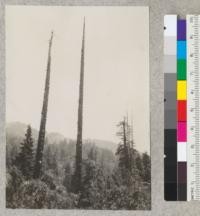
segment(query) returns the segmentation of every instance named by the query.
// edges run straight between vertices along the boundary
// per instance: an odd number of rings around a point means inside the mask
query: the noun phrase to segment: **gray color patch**
[[[172,110],[176,109],[177,97],[176,92],[170,91],[169,92],[165,92],[164,95],[164,99],[165,103],[164,101],[164,106],[165,110]]]
[[[176,55],[177,52],[176,37],[168,36],[169,37],[165,37],[164,40],[164,54],[167,55]]]
[[[176,55],[165,55],[164,58],[164,73],[176,73],[177,68],[177,64]]]
[[[177,118],[177,114],[176,110],[165,110],[164,119],[164,128],[167,129],[176,129],[177,125],[176,126]]]
[[[168,73],[164,74],[164,90],[167,91],[176,91],[177,87],[176,83],[177,81],[177,75],[173,73]]]

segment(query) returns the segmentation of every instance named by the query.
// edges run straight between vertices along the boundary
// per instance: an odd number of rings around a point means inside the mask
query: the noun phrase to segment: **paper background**
[[[109,216],[113,215],[118,216],[150,215],[155,216],[196,216],[200,215],[200,202],[168,202],[164,201],[164,163],[163,158],[164,146],[163,119],[164,115],[163,96],[163,87],[164,83],[163,76],[163,18],[164,14],[178,14],[183,17],[187,14],[200,14],[200,0],[152,0],[148,1],[140,0],[90,0],[86,0],[82,1],[78,0],[71,0],[67,1],[63,0],[31,0],[27,1],[23,0],[7,0],[6,4],[18,4],[41,5],[101,5],[114,5],[118,6],[121,5],[130,6],[136,5],[143,6],[141,5],[149,6],[150,14],[150,93],[151,125],[151,142],[152,184],[152,211],[98,211],[56,210],[6,210],[5,207],[5,46],[4,17],[5,13],[4,8],[5,2],[1,0],[0,7],[0,106],[0,143],[1,147],[0,156],[0,169],[1,173],[0,178],[0,209],[0,215],[4,216],[47,216],[75,216],[79,215],[84,216],[98,216],[102,215]]]

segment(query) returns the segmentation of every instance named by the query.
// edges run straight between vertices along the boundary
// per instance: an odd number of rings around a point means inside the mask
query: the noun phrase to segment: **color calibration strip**
[[[187,86],[186,59],[187,55],[186,48],[186,20],[179,20],[178,18],[177,25],[177,200],[180,201],[186,201],[187,199],[187,155],[186,157],[187,151],[187,114],[186,116],[187,110]]]
[[[177,15],[166,15],[164,18],[164,152],[165,156],[164,161],[164,188],[165,200],[172,201],[177,201],[177,97],[177,38]]]
[[[165,138],[164,142],[165,154],[164,164],[165,174],[164,180],[165,196],[165,200],[172,201],[181,201],[200,200],[200,15],[187,15],[186,20],[177,20],[177,15],[166,15],[164,19],[165,30],[164,31],[164,95],[165,99],[164,106],[164,132]]]

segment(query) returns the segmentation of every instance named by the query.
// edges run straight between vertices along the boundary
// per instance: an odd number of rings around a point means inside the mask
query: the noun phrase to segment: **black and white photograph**
[[[150,145],[150,109],[149,60],[149,7],[135,6],[24,6],[10,6],[5,8],[6,58],[6,208],[13,209],[71,209],[102,210],[151,210],[151,168]]]

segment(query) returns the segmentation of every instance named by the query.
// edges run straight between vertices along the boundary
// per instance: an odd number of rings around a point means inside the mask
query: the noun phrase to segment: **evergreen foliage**
[[[18,168],[21,172],[25,179],[29,179],[32,177],[33,173],[34,154],[33,146],[33,142],[31,126],[29,124],[26,132],[24,141],[21,143],[20,152],[16,158],[15,163]]]
[[[73,186],[74,183],[73,179],[76,167],[75,162],[76,142],[72,140],[63,140],[58,143],[49,143],[48,138],[46,141],[43,158],[43,170],[40,179],[33,179],[30,168],[24,172],[25,160],[18,159],[23,156],[22,151],[27,152],[23,146],[28,143],[34,143],[32,138],[30,126],[28,127],[24,141],[18,143],[19,138],[13,139],[6,137],[11,142],[7,142],[7,174],[6,197],[6,204],[7,208],[29,208],[69,209],[100,209],[121,210],[125,209],[130,210],[148,210],[151,206],[151,199],[150,156],[146,153],[141,153],[136,150],[133,144],[133,136],[130,136],[131,128],[126,118],[125,118],[126,138],[126,145],[124,145],[124,123],[120,123],[118,127],[118,133],[120,141],[116,151],[116,155],[109,150],[97,147],[94,143],[86,141],[83,146],[82,175],[82,184],[79,192],[74,193]],[[23,161],[23,166],[20,166],[16,161]],[[34,152],[36,145],[32,145],[32,152]],[[124,157],[128,151],[128,156]],[[15,156],[16,160],[11,159]]]

